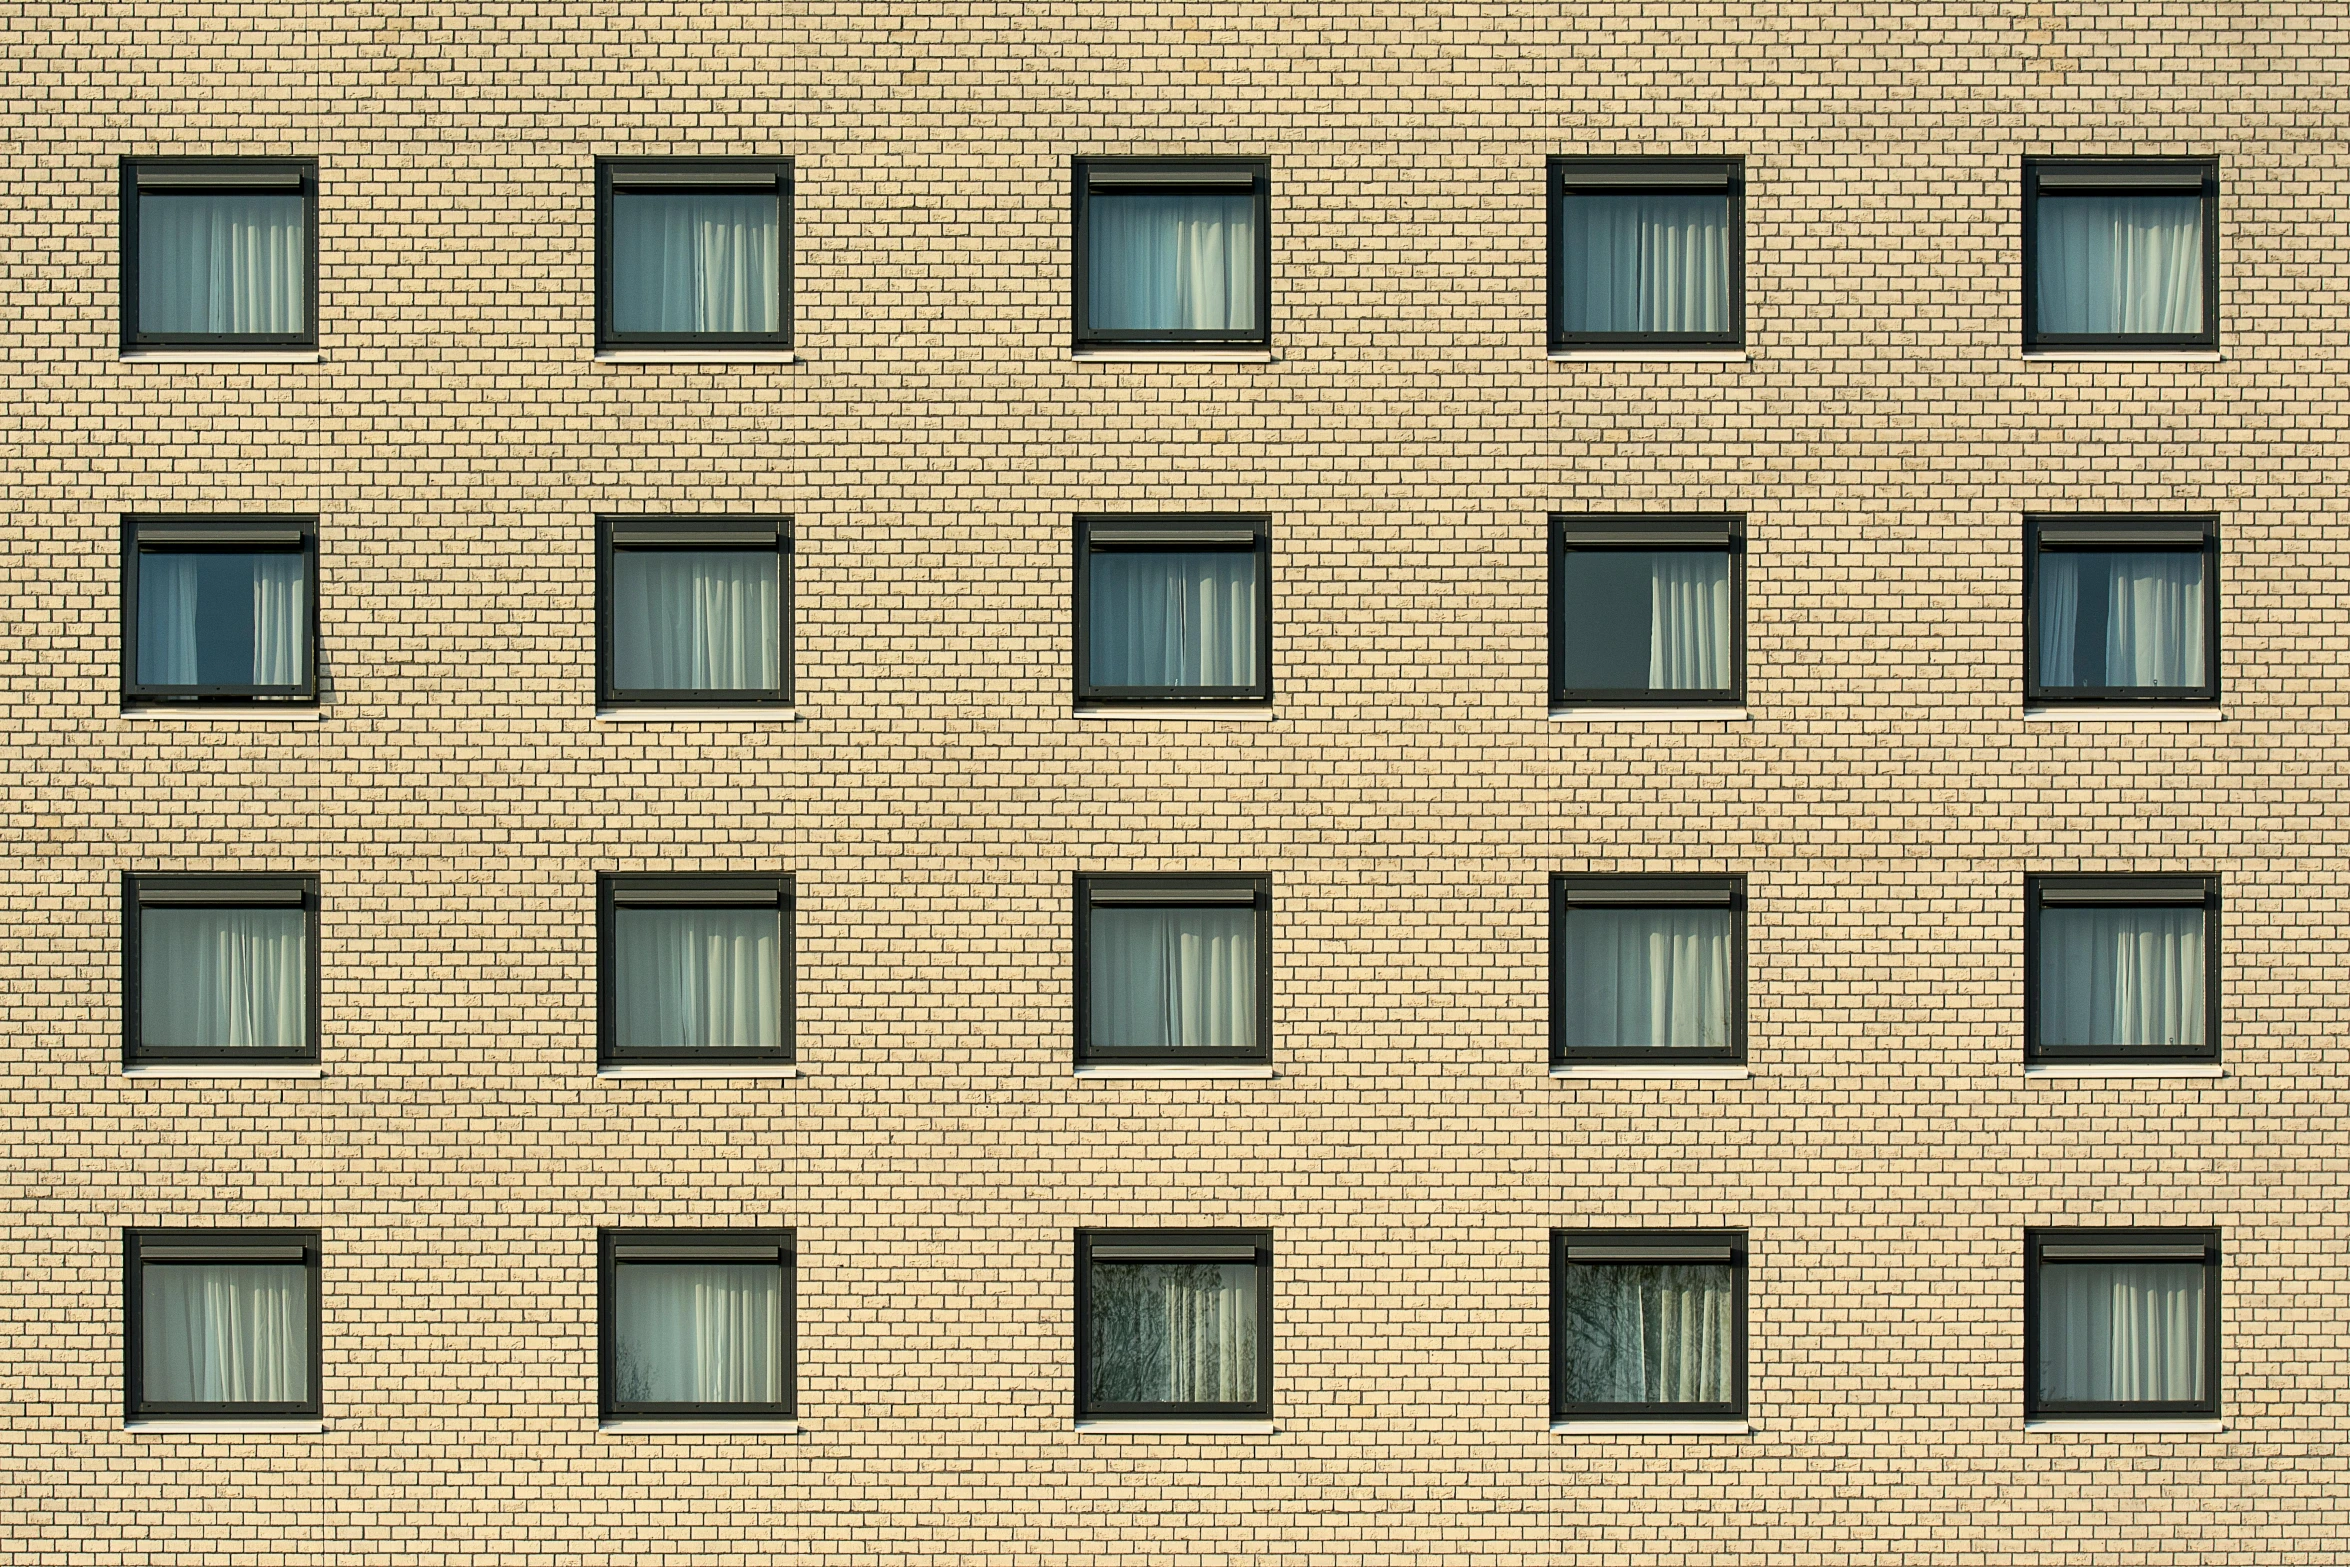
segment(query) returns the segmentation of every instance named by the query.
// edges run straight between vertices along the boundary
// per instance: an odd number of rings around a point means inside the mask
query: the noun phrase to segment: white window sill
[[[1275,1434],[1276,1427],[1272,1420],[1199,1418],[1195,1419],[1114,1418],[1077,1419],[1073,1428],[1080,1432],[1153,1435],[1172,1434],[1201,1434],[1231,1436]]]
[[[317,1079],[326,1075],[323,1065],[315,1063],[275,1062],[161,1062],[126,1065],[120,1070],[125,1077],[220,1079]]]
[[[708,1063],[647,1063],[598,1066],[597,1077],[609,1079],[790,1079],[802,1075],[795,1063],[751,1062],[729,1063]]]
[[[2224,1064],[2207,1062],[2145,1062],[2077,1063],[2055,1062],[2028,1064],[2025,1069],[2026,1078],[2217,1079],[2230,1075]]]
[[[2221,1419],[2188,1417],[2050,1417],[2025,1420],[2026,1432],[2061,1432],[2158,1435],[2167,1434],[2215,1434],[2225,1430]]]
[[[1100,720],[1156,719],[1186,722],[1214,721],[1271,722],[1276,716],[1270,704],[1233,704],[1229,706],[1170,703],[1165,705],[1149,704],[1089,705],[1077,707],[1073,712],[1079,719]]]
[[[1578,1063],[1550,1066],[1550,1075],[1555,1078],[1651,1080],[1744,1080],[1752,1075],[1747,1065],[1731,1063],[1696,1063],[1645,1065],[1634,1063]]]
[[[1077,1077],[1106,1080],[1270,1080],[1277,1074],[1270,1064],[1220,1063],[1133,1063],[1129,1064],[1098,1064],[1077,1066],[1074,1070]]]
[[[752,1418],[732,1420],[702,1419],[663,1419],[647,1417],[628,1417],[601,1421],[598,1428],[600,1432],[643,1435],[718,1435],[740,1437],[797,1435],[801,1429],[797,1420],[763,1420]]]
[[[2222,721],[2226,716],[2220,708],[2213,706],[2066,705],[2062,706],[2026,706],[2023,717],[2029,722],[2059,722],[2075,720],[2091,720],[2103,722],[2177,723]]]
[[[142,704],[122,707],[120,715],[127,719],[144,720],[172,719],[209,722],[254,723],[319,722],[324,711],[316,705],[282,707],[236,704]]]
[[[685,364],[793,364],[802,362],[794,349],[735,349],[678,347],[674,348],[621,348],[597,350],[593,357],[599,363]]]
[[[1557,362],[1578,361],[1639,363],[1661,363],[1748,364],[1751,356],[1744,350],[1647,348],[1630,348],[1553,348],[1548,351],[1548,358]]]
[[[713,707],[642,707],[598,709],[594,717],[595,723],[620,725],[640,723],[687,724],[699,723],[784,724],[798,722],[797,708],[781,707]]]
[[[2064,349],[2030,349],[2021,351],[2025,360],[2047,361],[2218,363],[2224,355],[2218,350],[2205,350],[2102,348],[2068,348]]]
[[[125,1421],[125,1431],[168,1434],[259,1434],[282,1435],[322,1433],[326,1426],[322,1418],[266,1418],[150,1417]]]
[[[1137,348],[1088,348],[1072,350],[1072,358],[1078,361],[1129,363],[1209,364],[1214,363],[1254,364],[1274,362],[1270,348]]]
[[[1547,717],[1554,722],[1585,722],[1598,721],[1640,724],[1702,720],[1746,721],[1752,716],[1744,706],[1629,707],[1623,706],[1572,706],[1548,709]]]
[[[1585,1436],[1600,1435],[1638,1436],[1717,1435],[1751,1435],[1751,1426],[1746,1420],[1626,1420],[1574,1419],[1553,1422],[1550,1428],[1553,1434]]]
[[[318,349],[292,348],[159,348],[124,349],[118,354],[121,360],[175,363],[279,363],[292,364],[321,362],[322,354]]]

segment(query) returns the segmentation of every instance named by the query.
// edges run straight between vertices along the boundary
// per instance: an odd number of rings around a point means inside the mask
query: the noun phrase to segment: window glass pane
[[[2039,1042],[2044,1047],[2199,1047],[2206,1040],[2205,912],[2199,908],[2044,907],[2040,913]]]
[[[311,1309],[308,1268],[300,1264],[145,1263],[142,1269],[142,1317],[143,1399],[156,1403],[308,1403]]]
[[[1257,208],[1253,194],[1119,194],[1093,194],[1089,200],[1089,320],[1093,329],[1108,331],[1204,330],[1250,333],[1257,329]]]
[[[304,199],[300,194],[147,194],[139,197],[139,330],[150,333],[195,334],[296,334],[306,330],[303,295],[308,267]]]
[[[306,912],[295,908],[151,908],[141,910],[141,1035],[145,1046],[162,1049],[299,1049],[307,1046],[308,998]]]
[[[613,680],[618,689],[632,691],[775,691],[781,687],[781,561],[775,550],[622,549],[612,553]]]
[[[1726,1264],[1570,1264],[1565,1267],[1559,1332],[1564,1401],[1570,1404],[1727,1404],[1734,1401],[1734,1266]]]
[[[1558,320],[1567,333],[1641,333],[1720,334],[1729,331],[1729,196],[1712,194],[1567,194],[1561,198]]]
[[[780,329],[779,197],[772,193],[695,192],[615,193],[611,197],[613,275],[610,293],[613,330],[630,333],[774,333]]]
[[[303,555],[293,552],[141,551],[136,556],[139,578],[136,665],[138,683],[148,686],[291,687],[303,684],[309,619],[307,572]]]
[[[1259,556],[1253,551],[1190,552],[1095,550],[1090,557],[1088,642],[1091,684],[1096,687],[1201,688],[1254,687],[1260,680]]]
[[[779,1404],[783,1397],[783,1269],[768,1263],[625,1263],[616,1265],[612,1340],[617,1401],[638,1404]]]
[[[1726,550],[1569,549],[1561,555],[1560,626],[1563,686],[1573,691],[1728,691],[1731,684],[1730,562]]]
[[[1568,1009],[1567,1043],[1573,1049],[1674,1048],[1721,1050],[1731,1047],[1731,911],[1724,909],[1572,909],[1565,914],[1565,1005]]]
[[[2196,1402],[2205,1398],[2205,1267],[2198,1263],[2043,1263],[2039,1271],[2039,1388],[2044,1401],[2115,1402]]]
[[[2206,684],[2204,554],[2181,551],[2060,551],[2043,551],[2039,563],[2039,653],[2042,686],[2054,688],[2198,688]]]
[[[621,907],[615,910],[617,1020],[613,1042],[623,1049],[778,1048],[782,1042],[781,912],[773,909],[645,909]]]
[[[2115,334],[2197,334],[2205,330],[2203,200],[2199,195],[2042,195],[2038,197],[2036,276],[2039,330],[2048,333]]]
[[[1093,1263],[1090,1270],[1091,1345],[1089,1398],[1094,1405],[1252,1403],[1258,1399],[1258,1290],[1255,1266],[1244,1263]]]
[[[1091,915],[1090,1046],[1095,1049],[1250,1048],[1257,1044],[1257,913],[1251,908],[1204,907],[1200,908],[1096,908]]]

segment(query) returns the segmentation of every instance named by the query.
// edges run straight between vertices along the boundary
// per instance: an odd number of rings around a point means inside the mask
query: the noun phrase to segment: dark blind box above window
[[[1551,343],[1555,346],[1737,347],[1742,340],[1742,165],[1738,160],[1680,159],[1554,158],[1551,162]]]
[[[1130,345],[1260,346],[1267,342],[1269,164],[1261,159],[1183,161],[1159,159],[1079,159],[1075,166],[1075,337],[1078,347]]]
[[[311,160],[223,159],[132,159],[122,163],[122,334],[124,347],[314,347],[317,165]]]
[[[316,526],[311,518],[133,519],[125,525],[123,569],[123,694],[127,701],[297,704],[315,700]]]
[[[739,159],[609,159],[599,161],[600,341],[606,347],[650,346],[789,347],[790,337],[792,163],[786,159]]]
[[[2026,347],[2215,347],[2218,327],[2218,165],[2216,160],[2029,159],[2025,162]]]

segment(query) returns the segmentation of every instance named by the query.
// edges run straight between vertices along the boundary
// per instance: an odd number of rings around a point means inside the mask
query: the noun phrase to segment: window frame
[[[2025,889],[2026,941],[2024,1003],[2025,1059],[2029,1066],[2069,1064],[2217,1063],[2221,1058],[2222,997],[2221,992],[2221,876],[2194,873],[2028,874]],[[2041,915],[2054,890],[2058,907],[2200,907],[2205,920],[2204,969],[2206,1043],[2200,1048],[2047,1047],[2039,1040],[2042,963]]]
[[[319,577],[318,518],[309,514],[288,516],[262,515],[133,515],[122,518],[119,649],[122,699],[126,704],[237,704],[283,708],[318,705]],[[302,680],[286,688],[236,685],[153,686],[138,681],[139,561],[144,553],[299,553],[304,563],[307,607]],[[173,549],[153,549],[150,545],[173,545]]]
[[[788,156],[597,157],[595,167],[596,343],[597,351],[670,348],[790,350],[794,345],[794,159]],[[778,206],[777,329],[772,332],[622,332],[613,327],[612,296],[616,275],[614,257],[614,194],[636,184],[648,189],[756,192],[771,179]]]
[[[603,1228],[598,1231],[598,1403],[600,1420],[739,1420],[747,1424],[797,1420],[798,1324],[796,1229],[761,1227],[739,1229]],[[623,1401],[617,1397],[614,1352],[618,1325],[617,1269],[628,1262],[762,1261],[742,1254],[770,1250],[783,1276],[780,1358],[783,1372],[781,1401],[767,1404],[732,1404]],[[634,1249],[642,1254],[627,1258],[620,1253]]]
[[[788,708],[794,704],[794,589],[795,559],[793,520],[790,516],[713,517],[608,515],[597,517],[596,652],[599,706],[614,709],[637,707]],[[766,692],[623,689],[615,681],[617,642],[614,609],[617,555],[624,550],[702,549],[756,552],[764,546],[778,556],[778,687]]]
[[[1164,873],[1078,872],[1073,879],[1073,1059],[1076,1067],[1187,1064],[1262,1065],[1272,1062],[1272,876],[1268,873]],[[1244,1051],[1227,1047],[1099,1050],[1091,1042],[1090,1016],[1092,947],[1090,929],[1093,910],[1105,904],[1114,907],[1250,907],[1255,913],[1257,976],[1257,1046]],[[1166,889],[1163,898],[1149,895],[1152,888]]]
[[[316,349],[318,345],[319,265],[319,166],[316,157],[122,157],[118,165],[118,322],[121,348],[125,353],[158,348],[215,348]],[[202,333],[145,331],[139,318],[141,193],[148,190],[195,195],[266,191],[298,193],[304,200],[306,239],[302,330],[286,333]]]
[[[2175,158],[2120,156],[2027,156],[2022,163],[2022,337],[2024,350],[2216,350],[2219,345],[2220,289],[2219,193],[2220,163],[2219,157]],[[2037,312],[2039,203],[2052,174],[2068,192],[2112,195],[2199,194],[2202,200],[2204,312],[2200,330],[2190,333],[2050,333],[2039,331]]]
[[[193,1063],[229,1065],[314,1065],[321,1061],[320,878],[316,873],[231,873],[127,872],[123,879],[122,1061],[126,1068]],[[299,907],[304,914],[307,974],[305,1043],[297,1049],[153,1049],[143,1045],[143,914],[150,907]]]
[[[1551,707],[1741,707],[1746,700],[1746,610],[1745,517],[1740,514],[1558,514],[1549,517],[1548,629]],[[1567,606],[1564,573],[1570,552],[1652,552],[1667,550],[1725,553],[1728,558],[1730,683],[1726,690],[1577,687],[1568,685],[1564,643]]]
[[[1270,158],[1263,156],[1079,156],[1072,158],[1072,346],[1074,351],[1145,347],[1223,349],[1270,348],[1272,304],[1270,284]],[[1098,173],[1110,175],[1103,188],[1148,186],[1172,192],[1234,193],[1246,185],[1253,197],[1257,235],[1255,266],[1260,319],[1254,331],[1240,332],[1210,328],[1100,329],[1091,325],[1088,303],[1091,258],[1090,203]],[[1232,177],[1245,171],[1246,181]]]
[[[1561,873],[1552,875],[1549,992],[1551,1065],[1555,1068],[1582,1065],[1744,1065],[1747,1051],[1747,894],[1745,874]],[[1729,913],[1731,940],[1731,1042],[1719,1051],[1684,1047],[1572,1047],[1567,1036],[1566,921],[1575,907],[1602,909],[1721,908]]]
[[[313,1228],[218,1229],[134,1227],[123,1230],[123,1395],[126,1421],[232,1418],[312,1420],[322,1416],[322,1232]],[[297,1402],[235,1403],[148,1400],[144,1396],[144,1268],[150,1261],[233,1262],[247,1259],[259,1261],[298,1261],[307,1268],[309,1293],[309,1399]],[[155,1257],[158,1250],[187,1253],[176,1257]]]
[[[1554,1229],[1551,1233],[1550,1344],[1550,1415],[1553,1422],[1623,1420],[1704,1422],[1748,1419],[1749,1295],[1750,1258],[1747,1232],[1733,1229]],[[1600,1266],[1674,1260],[1727,1262],[1733,1271],[1733,1399],[1724,1404],[1571,1402],[1566,1396],[1566,1367],[1563,1330],[1568,1267],[1578,1264]],[[1595,1254],[1580,1260],[1572,1255],[1577,1248]],[[1613,1264],[1607,1260],[1608,1253],[1625,1254]],[[1723,1252],[1723,1257],[1698,1256],[1698,1252]]]
[[[1547,227],[1546,306],[1548,346],[1553,352],[1584,348],[1650,348],[1670,350],[1744,350],[1745,160],[1743,156],[1673,155],[1651,157],[1552,155],[1547,160]],[[1716,333],[1628,332],[1570,332],[1564,325],[1560,297],[1565,265],[1564,200],[1575,194],[1685,194],[1718,191],[1727,202],[1727,327]]]
[[[796,877],[789,873],[622,873],[601,873],[598,878],[598,1068],[633,1066],[760,1063],[790,1064],[796,1061]],[[617,1012],[617,910],[623,906],[659,908],[775,908],[780,916],[780,1044],[773,1048],[705,1047],[671,1050],[626,1049],[614,1040]]]
[[[1077,705],[1269,706],[1273,697],[1273,591],[1269,517],[1258,514],[1236,515],[1081,515],[1075,521],[1073,581],[1073,683]],[[1092,568],[1094,555],[1103,550],[1139,553],[1254,553],[1257,564],[1257,634],[1262,652],[1258,680],[1251,686],[1199,687],[1095,686],[1090,679]]]
[[[1270,1228],[1082,1228],[1075,1235],[1074,1322],[1074,1418],[1080,1422],[1162,1419],[1259,1421],[1272,1419],[1274,1355],[1274,1233]],[[1092,1367],[1091,1262],[1103,1246],[1167,1252],[1167,1257],[1124,1259],[1207,1262],[1240,1260],[1226,1253],[1248,1247],[1257,1282],[1257,1398],[1246,1404],[1179,1402],[1093,1404],[1089,1393]]]
[[[2023,1380],[2026,1419],[2089,1417],[2214,1418],[2221,1413],[2222,1246],[2218,1228],[2115,1228],[2033,1227],[2025,1231]],[[2050,1244],[2091,1254],[2068,1260],[2095,1261],[2188,1261],[2184,1255],[2160,1255],[2165,1247],[2175,1253],[2200,1246],[2205,1290],[2204,1400],[2192,1401],[2044,1400],[2039,1387],[2041,1318],[2040,1275]]]
[[[2024,610],[2025,695],[2028,704],[2046,706],[2087,705],[2216,706],[2220,698],[2221,644],[2219,528],[2217,518],[2208,514],[2067,516],[2032,514],[2025,518],[2025,587]],[[2206,679],[2201,687],[2049,687],[2042,682],[2039,591],[2042,555],[2051,550],[2071,554],[2108,554],[2126,551],[2202,554],[2204,578],[2204,624]]]

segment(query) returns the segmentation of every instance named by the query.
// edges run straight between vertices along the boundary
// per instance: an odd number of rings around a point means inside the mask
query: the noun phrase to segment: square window
[[[1741,1062],[1744,1058],[1744,886],[1742,877],[1560,876],[1553,881],[1552,1064],[1587,1062]]]
[[[320,1240],[317,1231],[137,1230],[125,1232],[125,1414],[132,1419],[187,1417],[317,1417],[320,1413]]]
[[[1746,1249],[1743,1235],[1732,1232],[1555,1232],[1553,1238],[1552,1419],[1743,1418],[1746,1412]]]
[[[598,161],[599,310],[599,348],[679,346],[788,348],[792,341],[792,161],[775,158],[603,159]]]
[[[1550,160],[1550,341],[1553,348],[1585,346],[1736,348],[1743,344],[1743,163],[1736,159],[1630,159],[1577,157]]]
[[[1075,569],[1077,693],[1080,702],[1263,703],[1270,700],[1269,527],[1262,518],[1094,518],[1077,522]]]
[[[791,702],[792,537],[789,519],[629,518],[601,519],[599,644],[600,698],[606,706],[784,706]]]
[[[297,705],[316,701],[316,527],[313,519],[264,517],[247,519],[178,518],[132,519],[125,523],[122,598],[123,693],[126,701]]]
[[[2027,521],[2027,701],[2048,703],[2210,703],[2218,698],[2217,528],[2208,518],[2050,518]]]
[[[791,878],[768,875],[684,877],[629,875],[602,878],[602,1064],[793,1060],[794,1045],[792,980],[793,886]]]
[[[2024,166],[2025,348],[2216,348],[2218,320],[2218,160],[2165,161],[2118,159],[2026,159]]]
[[[1635,517],[1554,517],[1551,526],[1552,705],[1737,706],[1743,699],[1743,523],[1739,518]]]
[[[1179,160],[1090,158],[1074,162],[1074,337],[1077,348],[1138,345],[1259,346],[1269,344],[1267,301],[1269,286],[1269,162],[1264,159]]]
[[[2219,1237],[2216,1231],[2037,1230],[2026,1235],[2026,1414],[2036,1416],[2216,1416],[2219,1412]]]
[[[318,880],[309,876],[192,876],[139,874],[127,878],[125,901],[125,1063],[132,1066],[176,1062],[314,1062],[318,1060]]]
[[[2027,1059],[2037,1062],[2209,1061],[2218,1059],[2220,1026],[2219,967],[2219,881],[2215,876],[2039,876],[2026,879],[2029,962],[2026,991]]]
[[[1077,1064],[1270,1060],[1270,877],[1188,875],[1080,876],[1076,880]]]
[[[1082,1231],[1077,1238],[1077,1419],[1155,1416],[1269,1418],[1271,1413],[1272,1337],[1272,1239],[1267,1231]]]
[[[121,165],[121,326],[123,347],[315,347],[317,165],[314,160],[220,159],[125,159]]]
[[[604,1231],[601,1236],[602,1313],[601,1414],[606,1418],[718,1417],[789,1420],[796,1411],[796,1256],[791,1231],[751,1231]]]

